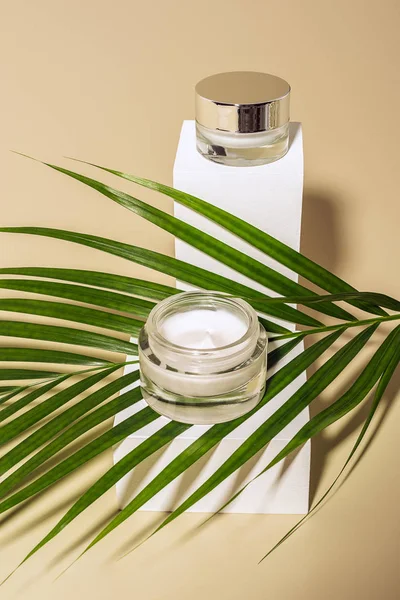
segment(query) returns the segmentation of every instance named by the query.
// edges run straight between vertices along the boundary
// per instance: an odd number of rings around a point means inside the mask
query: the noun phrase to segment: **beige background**
[[[398,294],[398,208],[400,117],[399,44],[400,6],[397,0],[284,1],[246,0],[161,1],[141,2],[133,0],[0,0],[0,112],[1,224],[38,224],[94,233],[171,253],[171,238],[76,183],[8,152],[13,149],[66,164],[62,156],[77,156],[169,183],[182,118],[193,118],[193,85],[202,77],[218,71],[248,69],[277,73],[292,83],[292,118],[304,123],[306,170],[302,250],[361,289]],[[258,559],[297,520],[290,516],[222,516],[198,531],[199,516],[186,515],[121,562],[115,558],[152,526],[159,515],[140,513],[53,584],[53,579],[71,560],[104,518],[115,510],[114,493],[108,494],[0,590],[2,599],[130,598],[157,600],[209,598],[213,600],[374,599],[394,600],[400,595],[398,443],[399,413],[393,384],[378,418],[380,430],[350,478],[319,513],[268,560],[257,566]],[[110,452],[86,469],[2,522],[0,534],[0,575],[6,574],[50,527],[80,489],[112,463]],[[85,267],[153,277],[158,275],[96,252],[45,239],[2,235],[0,239],[0,265],[46,265]],[[312,490],[322,492],[344,462],[364,413],[363,409],[314,442]],[[151,196],[151,201],[165,208],[165,198]]]

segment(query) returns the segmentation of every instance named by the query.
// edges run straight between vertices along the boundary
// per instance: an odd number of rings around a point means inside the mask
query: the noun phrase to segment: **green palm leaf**
[[[0,386],[0,395],[4,394],[8,392],[12,392],[19,388],[19,386]]]
[[[26,385],[14,386],[3,386],[5,387],[4,394],[1,396],[0,401],[0,405],[6,403],[10,400],[17,395],[30,388],[34,386],[39,385],[36,381],[36,383]]]
[[[357,321],[352,321],[348,323],[338,325],[324,326],[300,332],[298,331],[281,334],[269,337],[269,341],[278,341],[299,336],[303,337],[305,336],[339,330],[344,331],[350,328],[382,323],[389,321],[400,320],[400,314],[386,316]]]
[[[318,358],[340,336],[337,332],[318,342],[298,356],[292,359],[289,364],[283,367],[269,380],[266,392],[260,404],[247,414],[230,422],[215,425],[175,459],[140,493],[136,504],[131,503],[112,521],[113,525],[110,530],[116,527],[121,517],[123,521],[137,509],[137,504],[142,505],[149,499],[225,437],[228,433],[232,431],[258,411],[267,402],[273,398]],[[175,428],[166,426],[132,451],[114,466],[75,503],[62,519],[32,552],[32,554],[58,534],[62,529],[110,488],[139,462],[149,455],[150,449],[154,452],[176,436]],[[289,351],[294,347],[293,341],[290,346],[276,350],[272,357],[272,366]],[[191,426],[172,423],[171,425],[181,425],[180,433]]]
[[[267,296],[248,287],[211,272],[150,250],[96,236],[56,229],[33,227],[2,227],[0,232],[17,233],[23,233],[44,236],[82,244],[132,261],[136,263],[162,272],[194,286],[231,293],[246,297],[254,296],[266,300]],[[267,306],[259,300],[254,300],[250,302],[256,310],[264,311],[269,314],[281,319],[308,326],[317,326],[322,324],[315,319],[288,306],[283,307]]]
[[[30,339],[43,340],[74,345],[93,347],[99,349],[132,355],[137,355],[137,346],[133,344],[114,337],[87,331],[86,330],[24,322],[4,321],[0,321],[0,336],[7,336]]]
[[[168,196],[180,204],[198,213],[239,237],[269,256],[309,281],[317,285],[322,289],[333,293],[354,292],[355,288],[310,259],[263,231],[230,213],[220,208],[192,195],[157,182],[100,166],[96,164],[84,161],[78,161],[92,166]],[[384,314],[379,308],[363,303],[354,301],[354,305],[374,314]],[[50,164],[44,163],[53,168],[64,171]]]
[[[10,405],[4,408],[0,412],[0,422],[5,420],[20,410],[24,409],[29,403],[33,402],[71,376],[72,375],[67,374],[53,380],[48,383],[41,385],[31,392],[25,395],[21,398]],[[0,430],[0,437],[1,435],[1,428]]]
[[[44,371],[29,369],[6,369],[2,368],[0,371],[0,380],[13,380],[36,379],[42,379],[47,378],[54,377],[60,374],[59,372],[48,371]]]
[[[58,268],[32,267],[15,267],[13,268],[0,268],[0,274],[11,274],[71,281],[75,283],[82,283],[86,285],[100,287],[125,292],[125,293],[152,299],[153,300],[160,300],[180,291],[173,287],[135,278],[101,272],[85,270]]]
[[[276,271],[223,242],[168,214],[129,195],[88,177],[69,170],[46,163],[45,164],[53,169],[77,180],[98,191],[107,197],[191,245],[247,277],[280,294],[294,294],[313,295],[313,292]],[[323,303],[319,303],[319,311],[335,317],[347,320],[353,318],[351,314],[339,307]]]
[[[24,279],[0,279],[0,288],[9,289],[69,299],[84,303],[96,305],[103,307],[125,312],[132,313],[139,317],[147,318],[150,311],[153,307],[154,303],[143,299],[137,298],[123,294],[116,293],[79,285],[73,285],[56,282],[47,282]]]
[[[330,302],[345,301],[349,303],[354,300],[373,303],[378,307],[383,307],[395,311],[400,311],[400,302],[389,296],[382,294],[371,292],[354,292],[352,293],[348,293],[332,294],[316,296],[303,296],[299,295],[291,296],[286,296],[270,298],[266,301],[269,305],[273,304],[292,303],[306,305],[313,305],[328,301]],[[252,298],[245,298],[246,300]]]
[[[71,321],[121,332],[136,336],[143,325],[143,321],[100,310],[78,306],[66,303],[62,303],[39,300],[17,299],[0,299],[0,311],[6,311],[51,317],[53,318]]]
[[[331,357],[192,494],[166,518],[157,531],[193,505],[238,469],[274,437],[345,369],[363,348],[380,323],[400,319],[400,314],[387,314],[383,309],[400,313],[400,303],[391,297],[373,292],[360,292],[325,269],[253,226],[224,211],[190,195],[157,183],[100,167],[106,171],[162,193],[211,220],[330,294],[317,294],[252,258],[188,224],[129,195],[88,177],[48,164],[52,168],[83,183],[248,278],[249,286],[153,251],[97,236],[57,229],[34,227],[3,227],[0,232],[33,234],[80,244],[117,256],[178,279],[196,288],[219,291],[247,299],[260,314],[311,328],[304,331],[290,331],[281,324],[260,318],[277,347],[268,354],[269,370],[308,335],[333,332],[297,355],[268,379],[265,396],[257,407],[239,419],[211,427],[165,467],[99,534],[88,547],[93,546],[163,488],[208,452],[227,435],[288,386],[348,329],[354,327],[366,328]],[[8,510],[51,486],[99,454],[159,417],[150,407],[141,409],[118,425],[102,433],[63,459],[59,453],[86,432],[105,423],[108,419],[141,399],[137,370],[107,381],[107,377],[119,369],[121,364],[84,354],[50,349],[15,347],[11,345],[0,348],[0,361],[21,363],[20,367],[0,368],[0,379],[8,385],[0,386],[0,421],[10,420],[0,428],[0,443],[7,443],[21,434],[29,434],[0,458],[0,474],[8,473],[0,484],[0,513]],[[71,301],[65,302],[24,298],[0,298],[0,310],[69,321],[77,324],[73,327],[0,320],[0,336],[68,344],[137,356],[137,345],[115,336],[88,331],[81,326],[99,327],[135,337],[156,302],[180,291],[172,287],[120,275],[86,270],[43,267],[0,268],[0,289],[8,289]],[[387,384],[400,358],[400,326],[390,333],[357,379],[339,399],[307,423],[267,467],[271,467],[310,438],[350,411],[363,400],[375,384],[379,381],[373,406],[349,459],[365,433]],[[49,533],[29,554],[23,562],[49,541],[135,466],[191,426],[172,421],[148,438],[109,470],[82,495]],[[305,306],[345,321],[328,326],[295,308],[293,304]],[[336,302],[344,302],[377,315],[372,319],[357,320]],[[86,371],[64,373],[43,369],[43,363],[58,365],[86,365]],[[252,282],[281,294],[277,299],[255,289]],[[38,404],[19,415],[14,415],[39,399]],[[80,380],[65,387],[65,382],[76,375]],[[25,379],[31,383],[18,385],[13,383]],[[43,423],[55,410],[60,412]],[[25,368],[24,363],[31,363],[35,368]],[[72,404],[80,393],[84,397]]]
[[[57,364],[80,365],[106,366],[111,363],[106,360],[92,356],[89,356],[76,353],[34,348],[10,347],[0,347],[0,361],[48,363]]]

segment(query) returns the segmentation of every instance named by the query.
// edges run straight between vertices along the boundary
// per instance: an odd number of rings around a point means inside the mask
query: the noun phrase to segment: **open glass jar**
[[[162,301],[154,307],[139,335],[139,354],[142,392],[145,400],[157,412],[177,421],[195,424],[210,424],[228,421],[243,415],[255,407],[261,399],[265,390],[267,335],[254,310],[247,302],[216,292],[195,291],[177,294]]]

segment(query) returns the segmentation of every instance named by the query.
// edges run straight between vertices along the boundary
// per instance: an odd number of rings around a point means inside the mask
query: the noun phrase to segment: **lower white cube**
[[[223,512],[240,513],[303,514],[308,511],[309,495],[310,446],[308,442],[293,458],[283,461],[265,473],[255,481],[226,508]],[[171,511],[213,474],[218,467],[272,414],[306,381],[306,375],[302,374],[294,382],[224,439],[196,463],[162,490],[143,506],[141,510],[156,511]],[[251,460],[190,509],[194,512],[215,512],[239,489],[262,470],[293,436],[309,420],[309,414],[307,409],[301,413]],[[118,504],[121,509],[169,463],[210,427],[197,425],[190,428],[123,477],[116,485]],[[114,462],[118,461],[170,421],[161,415],[157,420],[125,439],[114,451]],[[141,409],[147,404],[143,400],[115,416],[116,425]],[[286,363],[303,349],[301,344],[278,365],[281,366]]]

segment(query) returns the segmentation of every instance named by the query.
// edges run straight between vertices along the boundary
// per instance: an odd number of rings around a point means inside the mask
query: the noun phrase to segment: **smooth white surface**
[[[287,154],[279,160],[266,165],[250,167],[234,167],[217,164],[202,157],[197,151],[195,145],[195,121],[184,121],[182,129],[174,169],[174,187],[199,197],[231,213],[273,236],[295,249],[299,251],[302,205],[303,183],[303,154],[302,131],[300,123],[289,123],[289,149]],[[297,274],[223,228],[185,207],[175,203],[174,208],[175,216],[237,249],[266,265],[297,281]],[[182,241],[175,239],[176,257],[274,296],[276,293],[240,274]],[[194,289],[184,284],[177,284],[182,289]],[[289,328],[294,329],[293,325],[279,322]]]
[[[281,159],[267,165],[243,168],[220,165],[207,160],[198,153],[195,146],[195,121],[185,121],[183,125],[174,168],[174,187],[204,199],[247,221],[295,249],[299,250],[303,184],[303,157],[301,124],[291,122],[289,152]],[[307,513],[309,498],[310,446],[308,442],[292,460],[280,463],[260,477],[226,508],[225,512],[264,513]],[[283,391],[228,435],[200,461],[170,484],[143,507],[144,510],[171,510],[203,482],[270,416],[307,381],[304,372]],[[304,410],[269,443],[267,447],[190,510],[200,512],[214,512],[246,482],[261,471],[309,419],[309,410]],[[200,437],[210,426],[195,425],[187,430],[161,451],[147,460],[117,484],[117,493],[120,506],[124,506],[145,484],[185,448]],[[242,251],[296,281],[297,275],[219,226],[175,203],[175,216]],[[180,259],[254,287],[271,295],[275,294],[181,241],[176,239],[176,256]],[[168,422],[167,418],[161,417],[154,422],[126,439],[114,453],[114,461],[118,460]],[[116,424],[145,406],[144,401],[116,416]],[[301,343],[280,363],[279,368],[304,349]],[[191,288],[178,282],[180,289]],[[274,371],[268,370],[269,378]]]
[[[207,309],[199,309],[187,310],[167,316],[163,321],[160,327],[160,332],[166,339],[174,344],[187,348],[194,349],[214,349],[231,344],[243,337],[247,330],[247,324],[235,312],[222,308],[218,308],[213,310]]]

